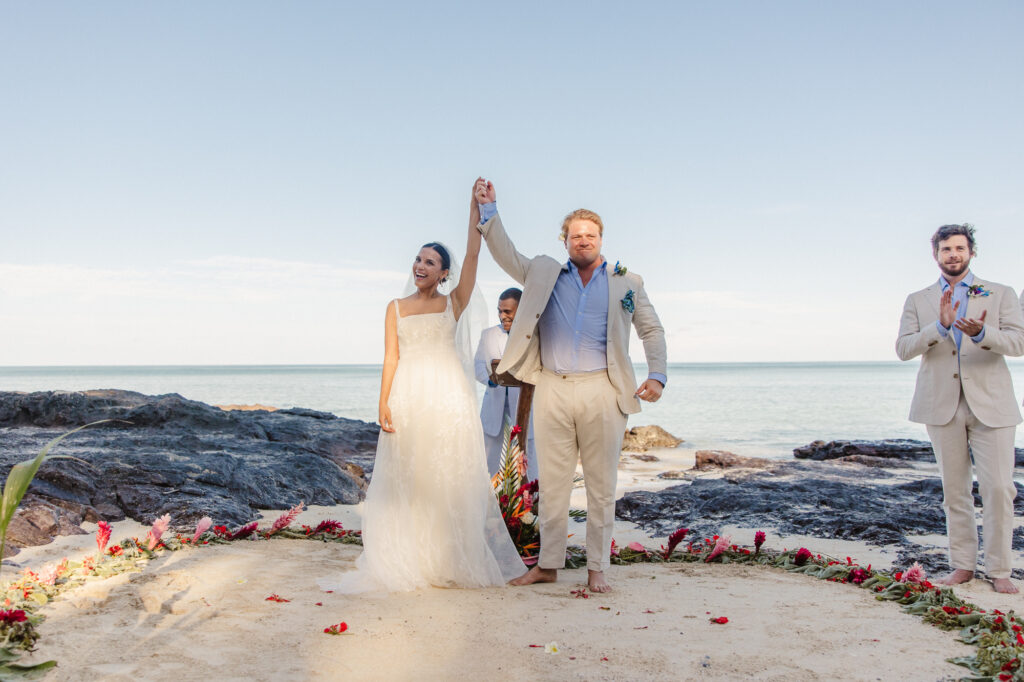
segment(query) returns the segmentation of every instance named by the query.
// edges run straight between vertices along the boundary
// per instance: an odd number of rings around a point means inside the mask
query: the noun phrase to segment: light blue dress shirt
[[[956,313],[956,320],[964,319],[966,315],[969,288],[974,284],[974,274],[969,272],[967,276],[957,284],[953,291],[951,305],[960,304]],[[951,327],[956,345],[959,351],[961,345],[963,332],[954,326]],[[940,277],[939,283],[943,294],[951,288],[945,277]],[[943,338],[947,337],[950,330],[942,326],[941,321],[936,321],[936,325]],[[970,337],[973,342],[979,343],[985,338],[985,330],[984,327],[978,335]]]
[[[550,299],[539,321],[541,365],[559,374],[599,371],[607,368],[607,324],[609,291],[606,261],[595,271],[587,285],[583,285],[578,269],[571,261],[565,264],[560,272]],[[480,205],[481,224],[497,214],[496,201]],[[667,386],[667,376],[652,371],[648,376]]]

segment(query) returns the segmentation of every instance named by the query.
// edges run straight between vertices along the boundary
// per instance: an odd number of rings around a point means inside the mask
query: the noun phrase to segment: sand
[[[889,602],[877,602],[868,591],[758,566],[687,564],[613,566],[608,573],[615,592],[583,599],[573,595],[586,581],[585,569],[563,571],[557,584],[480,590],[425,589],[409,593],[350,596],[322,592],[316,581],[351,569],[361,547],[299,540],[272,540],[188,549],[163,555],[141,572],[90,582],[44,607],[40,646],[28,661],[57,660],[59,664],[46,680],[379,680],[448,679],[621,680],[625,679],[912,680],[956,679],[968,671],[944,660],[973,650]],[[807,546],[817,551],[887,567],[895,554],[860,543],[768,534],[768,548]],[[64,556],[79,557],[94,552],[93,536],[70,536],[44,546],[25,549],[15,560],[35,569]],[[974,580],[957,592],[984,607],[1024,610],[1024,597],[995,595],[987,583]],[[311,524],[328,517],[342,521],[347,528],[359,528],[359,506],[311,507],[296,522]],[[650,538],[632,524],[617,521],[615,537],[620,546],[635,540],[656,548],[665,538]],[[620,488],[653,487],[641,463],[625,465]],[[147,528],[130,520],[114,524],[113,540],[145,534]],[[754,529],[725,528],[737,542],[751,545]],[[324,627],[345,621],[349,630],[339,637],[323,634]],[[574,544],[585,543],[585,524],[570,524]],[[672,453],[680,461],[655,468],[686,468],[687,453]],[[574,493],[574,506],[584,506],[582,489]],[[291,601],[281,603],[265,601],[273,593]],[[558,643],[558,654],[546,653],[544,644]],[[728,617],[726,625],[711,624],[710,617]]]

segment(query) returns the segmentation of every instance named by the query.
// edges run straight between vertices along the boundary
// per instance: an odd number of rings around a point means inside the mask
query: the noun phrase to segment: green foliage
[[[65,438],[90,426],[113,420],[100,420],[74,429],[53,439],[43,447],[41,451],[32,459],[17,463],[13,466],[6,479],[0,504],[0,562],[4,553],[8,527],[20,503],[38,470],[44,460],[54,458],[49,455],[50,450]]]

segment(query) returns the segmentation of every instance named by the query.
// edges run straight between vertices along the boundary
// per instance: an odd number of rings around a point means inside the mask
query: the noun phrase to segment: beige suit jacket
[[[965,317],[977,319],[987,310],[983,342],[975,343],[965,334],[958,354],[952,329],[944,339],[935,324],[939,317],[941,287],[938,282],[907,297],[902,316],[895,350],[902,361],[922,356],[909,418],[913,422],[942,426],[952,419],[957,408],[961,389],[972,412],[985,425],[995,428],[1018,425],[1022,420],[1014,395],[1011,377],[1004,356],[1024,356],[1024,314],[1013,290],[1003,285],[983,280],[975,276],[974,283],[992,292],[987,297],[968,297]]]
[[[495,215],[479,228],[494,259],[503,270],[525,288],[509,336],[505,352],[497,369],[498,373],[509,372],[521,381],[536,384],[542,371],[538,322],[548,302],[563,264],[548,256],[527,257],[517,251],[504,229],[499,215]],[[607,370],[612,385],[616,391],[619,409],[626,415],[640,412],[639,400],[635,396],[637,383],[628,351],[630,324],[634,326],[643,344],[649,371],[667,375],[667,354],[663,327],[644,290],[642,278],[631,272],[620,276],[609,274],[609,296],[607,326]],[[630,289],[634,292],[634,313],[627,312],[620,304]]]

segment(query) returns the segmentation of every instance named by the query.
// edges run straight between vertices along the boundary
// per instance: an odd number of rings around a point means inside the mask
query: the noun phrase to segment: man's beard
[[[955,264],[949,265],[942,263],[939,264],[940,269],[943,274],[949,277],[956,277],[966,272],[969,267],[970,259],[967,259]]]

